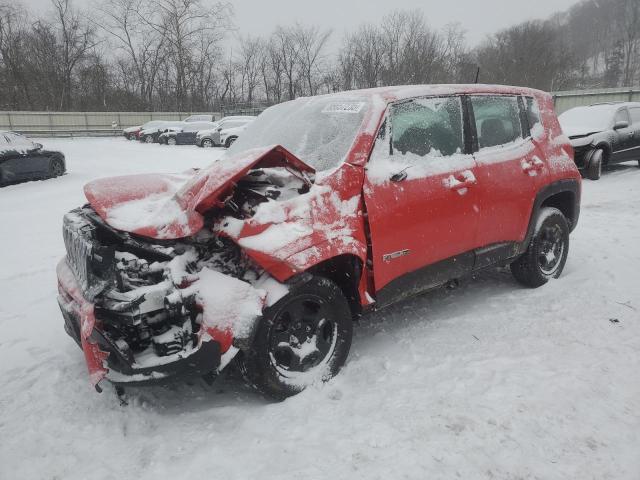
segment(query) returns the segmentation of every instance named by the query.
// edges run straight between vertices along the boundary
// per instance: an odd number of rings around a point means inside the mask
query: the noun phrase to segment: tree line
[[[277,25],[269,36],[244,35],[235,28],[232,4],[222,1],[194,0],[100,0],[84,11],[71,0],[52,0],[48,14],[38,16],[16,1],[0,0],[0,110],[119,111],[226,111],[257,103],[273,104],[300,96],[387,85],[431,83],[496,83],[530,86],[548,91],[577,88],[631,86],[640,85],[640,0],[585,0],[547,19],[528,21],[490,35],[477,46],[470,46],[460,23],[433,28],[420,10],[392,11],[377,24],[362,24],[342,38],[336,51],[329,50],[332,32],[313,25]]]

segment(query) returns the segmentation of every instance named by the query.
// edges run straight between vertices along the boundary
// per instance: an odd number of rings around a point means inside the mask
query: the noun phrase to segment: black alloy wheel
[[[64,166],[60,159],[53,159],[50,161],[49,172],[49,177],[53,178],[58,177],[64,174]]]
[[[290,287],[289,293],[265,310],[262,317],[257,323],[251,346],[242,352],[237,358],[240,369],[248,382],[265,395],[280,400],[299,393],[310,385],[327,381],[337,374],[346,361],[351,344],[353,329],[353,319],[348,302],[340,288],[331,280],[321,277],[311,277],[305,281]]]

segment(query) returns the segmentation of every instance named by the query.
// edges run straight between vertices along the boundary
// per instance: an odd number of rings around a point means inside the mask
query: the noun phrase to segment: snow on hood
[[[224,198],[229,195],[238,180],[259,163],[263,168],[289,166],[303,172],[313,173],[315,171],[281,146],[270,146],[250,150],[222,158],[204,170],[178,175],[160,174],[138,175],[108,178],[91,182],[85,186],[85,196],[94,209],[105,222],[115,229],[157,239],[177,239],[193,235],[203,227],[203,213],[214,207],[222,207]]]
[[[563,133],[568,137],[587,136],[602,132],[604,130],[600,129],[595,129],[589,126],[563,126],[562,129]]]

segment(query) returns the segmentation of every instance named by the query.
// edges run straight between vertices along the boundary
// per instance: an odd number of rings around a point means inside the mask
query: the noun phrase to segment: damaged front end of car
[[[65,320],[65,329],[84,350],[92,384],[97,385],[104,377],[116,384],[145,383],[178,375],[202,375],[221,370],[238,350],[232,346],[233,334],[230,330],[206,324],[203,320],[204,309],[196,287],[203,269],[210,269],[234,279],[257,282],[260,274],[241,253],[236,244],[204,229],[196,236],[168,246],[158,242],[147,242],[110,228],[95,213],[89,205],[66,214],[64,221],[64,233],[67,255],[58,266],[59,292],[58,301]],[[255,300],[260,301],[261,293],[256,289]]]
[[[272,304],[287,293],[287,286],[274,279],[266,269],[247,254],[234,236],[262,203],[289,199],[308,192],[311,185],[309,173],[297,172],[288,165],[273,160],[257,164],[264,155],[256,154],[255,159],[232,171],[233,181],[215,175],[218,181],[206,195],[201,195],[210,177],[195,175],[187,184],[151,177],[143,187],[140,178],[122,178],[87,187],[86,192],[90,203],[66,214],[63,221],[63,233],[67,254],[58,265],[58,300],[65,322],[65,329],[83,350],[91,381],[98,391],[100,382],[105,379],[117,385],[141,384],[164,381],[173,377],[201,376],[221,371],[250,339],[265,306]],[[193,209],[179,214],[179,226],[164,213],[159,223],[158,212],[150,212],[151,205],[163,211],[173,211],[156,198],[161,195],[168,202],[179,203],[199,197],[194,206],[206,205],[201,213]],[[133,204],[141,212],[139,222],[120,228],[114,211]]]

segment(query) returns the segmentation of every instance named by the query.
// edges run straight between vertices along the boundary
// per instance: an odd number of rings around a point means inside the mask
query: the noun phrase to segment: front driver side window
[[[516,97],[508,96],[476,96],[471,98],[480,150],[487,148],[499,146],[511,143],[523,137],[520,116],[520,112],[518,102]]]
[[[619,122],[626,122],[627,124],[631,124],[628,112],[626,108],[624,108],[617,111],[614,121],[614,125],[618,123]]]
[[[439,97],[418,99],[394,105],[391,112],[392,143],[393,151],[406,156],[431,157],[449,156],[464,151],[464,144],[462,128],[462,116],[461,101],[459,97]]]

